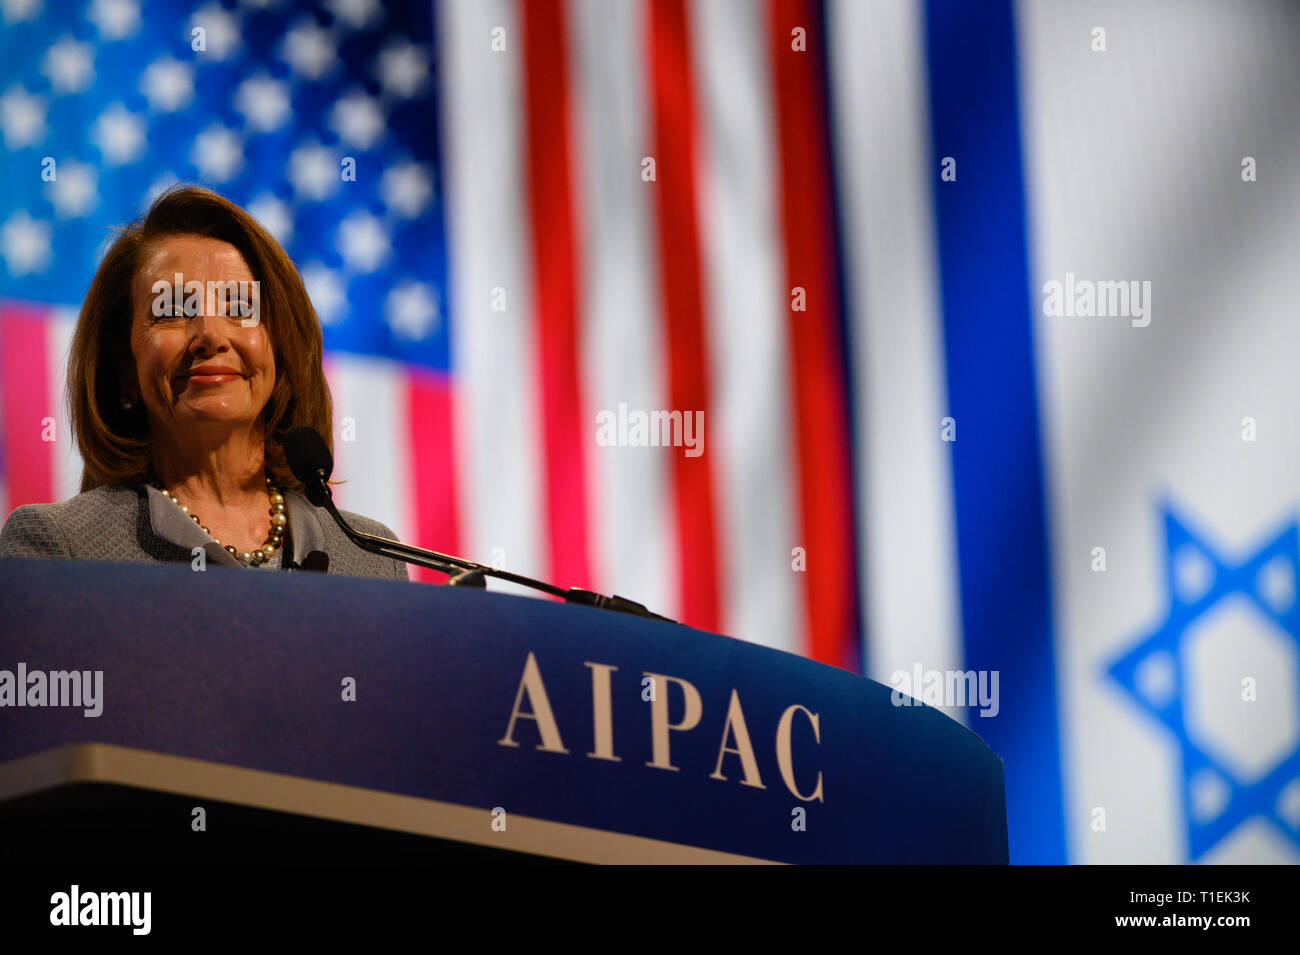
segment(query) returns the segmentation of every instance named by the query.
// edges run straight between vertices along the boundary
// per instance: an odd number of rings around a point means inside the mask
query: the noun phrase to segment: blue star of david
[[[1167,727],[1179,745],[1181,758],[1181,793],[1191,861],[1197,861],[1247,819],[1260,815],[1274,824],[1292,844],[1300,848],[1300,808],[1300,746],[1295,746],[1259,779],[1246,785],[1232,769],[1189,735],[1186,719],[1188,666],[1187,637],[1193,625],[1224,599],[1238,594],[1291,640],[1300,661],[1300,527],[1293,521],[1245,561],[1236,563],[1223,559],[1202,535],[1195,533],[1167,501],[1161,506],[1166,540],[1164,573],[1169,613],[1156,629],[1111,664],[1107,670],[1143,710]],[[1145,665],[1148,671],[1172,660],[1176,664],[1161,671],[1170,683],[1159,693],[1143,692],[1140,676]],[[1209,811],[1194,811],[1195,783],[1213,787],[1215,807]],[[1190,558],[1200,570],[1202,581],[1190,588],[1177,577],[1179,562]],[[1282,591],[1266,592],[1261,572],[1267,566],[1281,571]],[[1283,807],[1284,789],[1288,805]]]

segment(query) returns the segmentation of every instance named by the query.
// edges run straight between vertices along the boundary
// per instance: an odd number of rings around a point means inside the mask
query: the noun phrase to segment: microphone
[[[429,568],[448,575],[450,586],[486,587],[486,577],[492,577],[521,585],[575,603],[637,615],[668,622],[676,622],[654,613],[639,603],[616,595],[608,596],[574,587],[565,590],[557,586],[461,558],[424,549],[386,538],[357,531],[346,522],[334,504],[328,481],[333,465],[332,456],[322,436],[309,426],[298,426],[289,431],[283,442],[287,462],[294,476],[303,483],[308,500],[316,506],[325,508],[347,537],[357,546],[367,551]]]
[[[303,571],[314,571],[324,573],[328,573],[329,557],[327,553],[317,550],[313,550],[306,555],[300,566]]]
[[[316,506],[325,508],[349,539],[364,550],[422,566],[453,576],[452,582],[459,585],[484,586],[482,578],[457,579],[455,575],[466,569],[465,562],[406,544],[355,530],[343,518],[334,504],[328,481],[333,465],[332,455],[320,434],[310,427],[298,426],[289,431],[283,442],[287,462],[294,476],[303,483],[308,500]]]
[[[309,500],[314,506],[323,506],[331,494],[327,483],[333,467],[332,456],[326,443],[319,433],[310,427],[300,426],[291,430],[286,436],[283,445],[289,467],[296,478],[303,483]]]

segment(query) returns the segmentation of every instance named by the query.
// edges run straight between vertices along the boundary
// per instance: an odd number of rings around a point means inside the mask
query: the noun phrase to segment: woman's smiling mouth
[[[242,375],[230,367],[210,364],[204,364],[191,369],[177,377],[182,381],[193,384],[204,385],[219,384],[240,379]]]

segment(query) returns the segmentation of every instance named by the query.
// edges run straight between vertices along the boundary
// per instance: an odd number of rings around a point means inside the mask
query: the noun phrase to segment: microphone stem
[[[558,586],[456,557],[442,554],[397,541],[357,531],[345,522],[333,502],[332,496],[327,494],[325,498],[325,507],[347,536],[356,544],[366,550],[393,558],[417,564],[453,577],[462,571],[476,571],[484,575],[525,586],[561,598],[567,598],[567,592]]]
[[[609,597],[576,587],[567,590],[548,583],[457,557],[443,554],[393,540],[357,531],[346,522],[334,504],[324,470],[318,472],[319,481],[315,489],[330,515],[353,543],[367,551],[426,567],[453,577],[451,583],[469,582],[466,578],[479,577],[474,585],[482,586],[482,577],[488,576],[536,590],[569,602],[646,617],[672,623],[671,619],[651,612],[642,605],[616,595]]]

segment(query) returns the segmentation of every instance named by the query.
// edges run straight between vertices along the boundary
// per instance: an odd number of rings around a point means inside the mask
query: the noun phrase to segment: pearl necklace
[[[270,498],[271,507],[269,511],[271,520],[268,537],[262,546],[251,551],[238,552],[232,545],[223,545],[225,550],[242,564],[246,566],[256,567],[269,561],[282,544],[284,532],[287,527],[287,513],[285,499],[280,489],[267,477],[266,482]],[[202,524],[198,516],[190,513],[189,508],[181,502],[158,481],[154,481],[153,486],[176,505],[199,526],[200,530],[211,536],[210,530]],[[214,542],[221,546],[220,539],[213,537]]]

